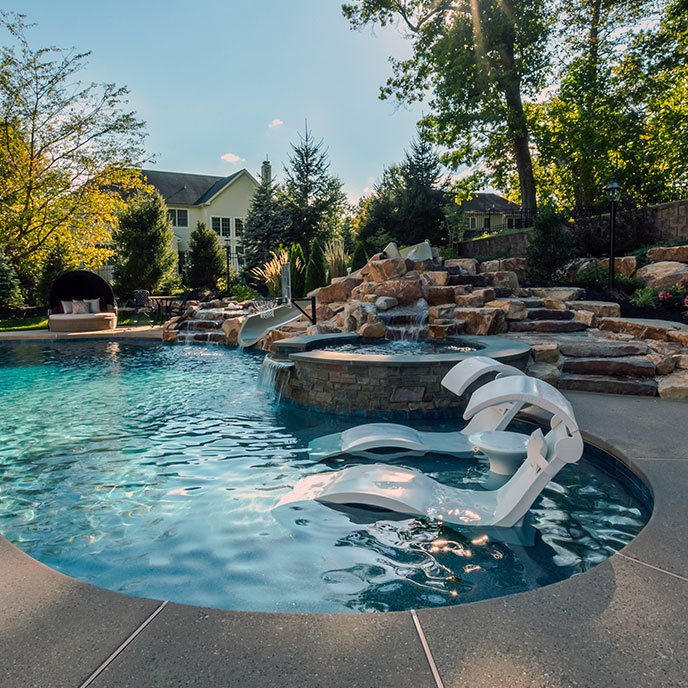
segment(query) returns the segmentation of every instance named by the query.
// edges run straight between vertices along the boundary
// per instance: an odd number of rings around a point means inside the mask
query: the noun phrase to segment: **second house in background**
[[[200,220],[217,233],[223,249],[229,247],[232,263],[237,270],[243,266],[243,227],[253,195],[258,187],[258,182],[246,169],[242,169],[226,177],[151,170],[142,170],[144,177],[162,196],[169,210],[178,251],[180,272],[183,268],[189,246],[190,235]],[[269,174],[269,163],[265,162],[263,172]]]

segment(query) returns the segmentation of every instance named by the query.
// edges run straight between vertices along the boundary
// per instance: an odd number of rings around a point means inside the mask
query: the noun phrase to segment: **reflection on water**
[[[255,391],[261,355],[221,348],[99,341],[0,345],[0,426],[3,440],[0,455],[0,531],[29,554],[70,575],[112,589],[138,595],[221,608],[282,611],[381,611],[457,604],[525,590],[560,580],[594,565],[631,540],[647,519],[643,507],[626,489],[586,463],[566,467],[540,497],[530,515],[536,534],[533,547],[506,544],[473,528],[460,532],[419,521],[337,511],[312,502],[273,511],[273,507],[302,476],[354,464],[353,459],[332,465],[311,463],[306,450],[310,438],[347,428],[353,421],[276,404]],[[470,487],[483,480],[483,466],[435,456],[404,463],[450,485]]]

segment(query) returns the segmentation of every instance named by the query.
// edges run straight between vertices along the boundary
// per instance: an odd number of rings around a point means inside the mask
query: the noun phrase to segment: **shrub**
[[[236,301],[240,302],[256,298],[259,294],[253,289],[242,282],[235,282],[230,289],[230,297]]]
[[[352,271],[354,272],[362,268],[368,262],[369,258],[366,252],[364,241],[358,241],[350,258],[350,266]]]
[[[534,231],[532,240],[526,250],[526,256],[529,280],[534,283],[551,284],[558,269],[573,257],[575,240],[571,233],[566,229],[568,217],[550,205],[545,205],[538,211],[533,224]]]
[[[280,247],[277,254],[273,251],[270,252],[272,258],[262,266],[251,269],[251,274],[255,277],[267,287],[269,296],[275,298],[281,296],[281,267],[289,262],[289,255],[287,251]]]
[[[300,298],[304,296],[305,290],[305,270],[306,262],[301,243],[297,243],[292,245],[289,255],[291,284],[292,296],[295,298]]]
[[[346,253],[344,247],[344,241],[341,239],[333,239],[325,244],[325,249],[324,251],[330,280],[335,277],[345,276],[347,273],[347,264],[349,257]]]
[[[186,276],[189,287],[194,290],[203,288],[216,289],[218,280],[223,274],[225,270],[225,260],[216,233],[208,228],[205,223],[199,221],[190,236]]]
[[[0,306],[5,307],[15,307],[20,305],[21,299],[20,285],[14,268],[0,248]]]
[[[325,257],[317,238],[313,238],[309,247],[309,255],[305,275],[305,293],[307,294],[311,291],[326,284],[326,270]]]
[[[659,290],[651,287],[644,287],[635,291],[630,298],[630,302],[634,305],[640,308],[644,308],[657,309],[659,306]]]

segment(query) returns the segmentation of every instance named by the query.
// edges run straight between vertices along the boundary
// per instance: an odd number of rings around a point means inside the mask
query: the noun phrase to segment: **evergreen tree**
[[[324,253],[317,238],[315,236],[310,243],[309,250],[309,256],[305,276],[305,290],[306,294],[313,290],[326,284],[326,266]]]
[[[68,255],[64,245],[60,243],[55,243],[49,252],[43,265],[37,289],[37,295],[40,304],[48,305],[50,292],[53,284],[61,275],[71,270],[76,268],[77,263]]]
[[[309,237],[316,237],[322,241],[326,241],[334,235],[342,221],[347,204],[341,181],[335,177],[329,175],[329,163],[327,159],[327,151],[323,149],[323,141],[316,143],[311,134],[306,127],[305,136],[301,137],[298,145],[292,144],[293,153],[289,160],[289,167],[284,169],[287,177],[281,198],[282,204],[290,218],[287,236],[289,242],[297,243]]]
[[[305,258],[301,244],[297,243],[292,245],[289,258],[291,267],[291,281],[292,295],[295,299],[305,296],[305,277],[306,263]]]
[[[354,272],[360,269],[368,262],[369,258],[366,252],[364,241],[359,240],[357,243],[350,260],[350,265],[352,272]]]
[[[0,251],[0,307],[14,307],[18,305],[20,300],[19,281],[12,265],[5,255],[1,248]]]
[[[447,201],[445,192],[440,186],[441,166],[438,156],[432,145],[417,135],[411,143],[410,151],[407,152],[401,170],[403,189],[399,212],[401,243],[411,245],[427,240],[433,245],[443,245],[447,239],[446,224],[442,206]]]
[[[217,285],[217,280],[222,276],[225,269],[225,262],[216,232],[208,229],[205,223],[199,221],[190,236],[187,270],[187,279],[189,287],[196,289],[206,288],[215,289]]]
[[[245,262],[244,275],[249,280],[252,269],[263,265],[269,261],[271,251],[276,251],[278,246],[285,240],[289,218],[284,208],[277,198],[276,189],[271,179],[263,179],[259,187],[253,195],[244,226],[244,233],[243,238]]]
[[[526,250],[526,259],[528,267],[528,277],[530,281],[539,284],[551,284],[557,270],[573,257],[575,240],[571,232],[566,229],[568,217],[550,204],[545,204],[538,211],[534,220],[533,236]]]
[[[175,268],[178,260],[172,245],[174,237],[165,202],[158,192],[150,194],[141,193],[134,197],[120,217],[118,226],[113,234],[117,249],[117,258],[114,268],[115,290],[119,296],[129,296],[134,289],[144,289],[153,293],[174,283],[176,279]]]

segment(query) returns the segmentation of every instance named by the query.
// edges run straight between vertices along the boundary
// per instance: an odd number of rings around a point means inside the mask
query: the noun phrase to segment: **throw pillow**
[[[72,314],[89,314],[89,309],[88,305],[85,301],[81,300],[72,300]]]
[[[84,301],[87,305],[90,313],[101,313],[100,302],[100,298],[95,298],[93,299],[84,299]]]
[[[62,312],[65,314],[71,314],[72,312],[72,303],[71,299],[70,301],[61,300],[60,303],[62,307]]]

